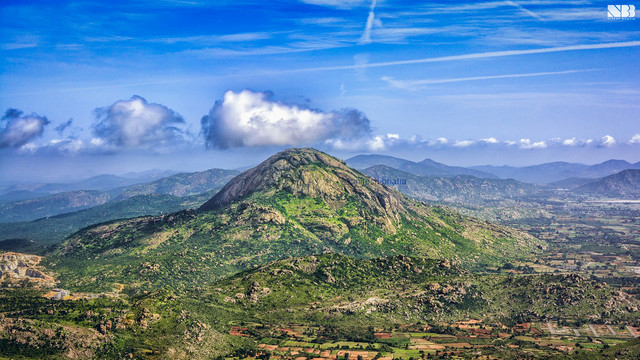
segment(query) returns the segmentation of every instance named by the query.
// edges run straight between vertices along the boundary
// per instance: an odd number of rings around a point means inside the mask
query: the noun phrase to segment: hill
[[[577,188],[575,191],[581,193],[588,193],[596,195],[615,196],[636,196],[640,195],[640,170],[631,169],[622,171],[616,174],[605,177],[594,182],[588,183]]]
[[[108,194],[94,190],[80,190],[31,199],[11,202],[0,204],[0,223],[36,220],[36,219],[84,209],[108,202],[110,198]]]
[[[632,164],[623,160],[609,160],[599,164],[591,165],[563,162],[555,162],[525,167],[493,166],[487,165],[469,167],[473,169],[488,172],[504,179],[511,178],[524,182],[546,184],[555,182],[570,178],[588,178],[595,179],[611,175],[624,170],[631,169],[640,169],[640,163]]]
[[[400,170],[417,175],[426,176],[451,177],[459,175],[469,175],[481,178],[499,178],[491,173],[462,167],[450,166],[428,159],[419,162],[415,162],[390,156],[380,155],[358,155],[345,161],[347,165],[355,169],[362,170],[372,166],[381,165]]]
[[[382,165],[378,165],[362,170],[363,173],[396,189],[408,196],[417,199],[431,201],[440,201],[465,204],[483,204],[489,201],[495,201],[535,193],[538,189],[533,185],[519,182],[512,179],[503,180],[499,179],[480,179],[476,177],[467,175],[458,175],[451,177],[418,176]]]
[[[396,190],[374,182],[368,177],[348,167],[340,160],[313,149],[289,149],[274,155],[259,165],[235,177],[197,212],[188,211],[153,217],[144,217],[101,224],[84,229],[64,240],[47,259],[67,287],[108,289],[113,282],[133,284],[142,289],[151,289],[159,286],[182,287],[195,282],[205,283],[248,268],[286,257],[335,252],[358,258],[372,258],[399,254],[460,259],[468,267],[502,263],[517,257],[527,257],[545,247],[544,243],[522,232],[460,215],[444,207],[433,207],[408,199]]]
[[[158,194],[167,194],[177,196],[186,196],[201,193],[223,186],[240,172],[233,170],[211,169],[206,171],[191,173],[182,173],[173,175],[151,182],[130,187],[126,189],[119,195],[117,199],[124,199],[139,195]]]
[[[16,250],[42,253],[46,247],[59,242],[68,236],[85,227],[99,223],[119,219],[137,217],[147,215],[157,215],[171,213],[186,209],[197,209],[220,189],[216,189],[200,194],[182,197],[163,194],[140,195],[123,200],[114,201],[83,210],[31,221],[11,223],[0,223],[0,250]]]

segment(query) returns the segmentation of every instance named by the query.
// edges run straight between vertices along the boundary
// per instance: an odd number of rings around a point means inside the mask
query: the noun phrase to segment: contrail
[[[368,68],[392,66],[439,62],[489,58],[523,55],[550,53],[569,51],[603,49],[614,48],[633,47],[640,46],[640,41],[631,41],[627,42],[623,42],[583,45],[578,45],[548,48],[525,50],[512,50],[469,54],[429,58],[385,62],[323,67],[295,69],[283,71],[280,73],[322,71],[343,70],[347,70],[361,68]]]
[[[590,69],[586,70],[571,70],[555,72],[543,72],[535,73],[515,74],[488,76],[470,77],[446,79],[436,79],[418,80],[410,81],[396,80],[390,77],[382,77],[382,80],[387,81],[391,86],[399,88],[408,89],[417,86],[435,84],[470,81],[485,80],[493,79],[512,78],[528,77],[552,75],[569,74],[582,72],[595,71],[599,69]]]
[[[363,34],[359,42],[357,43],[362,44],[367,44],[371,43],[370,32],[371,34],[371,29],[373,25],[373,22],[375,18],[374,11],[377,1],[378,0],[373,0],[371,5],[370,10],[365,27]]]
[[[512,1],[507,1],[507,3],[518,8],[519,9],[524,12],[531,16],[543,21],[546,20],[537,14]]]

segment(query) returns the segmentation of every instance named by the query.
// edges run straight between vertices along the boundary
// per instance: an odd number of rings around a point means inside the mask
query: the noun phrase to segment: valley
[[[496,359],[637,358],[640,347],[640,275],[640,213],[633,170],[620,179],[554,184],[533,184],[495,177],[479,178],[434,162],[406,164],[394,158],[356,172],[344,162],[313,149],[292,149],[276,154],[258,166],[233,177],[216,169],[214,181],[204,181],[202,175],[176,175],[120,190],[120,198],[88,209],[31,221],[0,224],[5,261],[1,263],[0,306],[0,357],[23,359],[37,358],[240,359],[412,359],[425,358]],[[428,172],[427,166],[435,166],[443,177],[419,175],[391,167],[401,164],[404,170]],[[389,178],[405,180],[395,183],[380,181]],[[371,157],[360,161],[369,166]]]

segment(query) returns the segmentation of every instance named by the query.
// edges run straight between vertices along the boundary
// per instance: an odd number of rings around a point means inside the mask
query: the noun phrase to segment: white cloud
[[[564,140],[560,143],[564,146],[574,147],[577,146],[585,146],[590,144],[594,141],[591,139],[583,140],[585,139],[579,139],[579,140],[574,137],[574,138]]]
[[[230,90],[225,93],[222,101],[218,101],[208,114],[202,118],[201,124],[207,147],[226,149],[238,147],[311,145],[329,140],[334,144],[341,146],[347,142],[368,138],[371,131],[369,121],[363,113],[353,109],[344,109],[339,111],[325,112],[272,100],[272,94],[268,92],[255,92],[248,90],[244,90],[238,93]]]
[[[640,144],[640,134],[636,134],[632,136],[632,137],[628,142],[629,145],[634,144]]]
[[[476,144],[476,142],[472,140],[464,140],[460,141],[455,141],[453,145],[454,147],[465,148],[463,147],[468,147]]]
[[[325,144],[330,146],[337,150],[348,151],[379,151],[386,150],[388,146],[386,139],[380,136],[373,136],[375,137],[367,138],[350,140],[334,139],[329,139],[325,141]]]
[[[392,139],[399,139],[399,134],[387,134],[387,138]]]
[[[481,142],[483,142],[491,144],[498,144],[499,142],[496,138],[492,137],[484,139],[480,139]]]
[[[601,140],[601,144],[600,145],[604,147],[611,147],[616,145],[617,143],[617,142],[613,137],[609,135],[605,135]]]
[[[36,114],[22,116],[22,111],[14,109],[8,109],[0,121],[4,122],[7,121],[5,127],[0,129],[0,149],[5,148],[18,148],[25,145],[34,139],[42,135],[46,126],[51,122],[45,117],[39,116]]]
[[[96,109],[95,113],[98,121],[93,127],[93,131],[97,137],[102,139],[107,143],[118,146],[133,147],[144,145],[157,145],[175,141],[181,138],[182,130],[175,126],[185,123],[182,117],[171,109],[159,104],[149,103],[143,98],[139,96],[134,96],[129,100],[120,100],[110,106]]]
[[[545,148],[547,147],[547,143],[545,141],[533,142],[529,139],[521,139],[519,143],[519,147],[522,149],[536,149]]]

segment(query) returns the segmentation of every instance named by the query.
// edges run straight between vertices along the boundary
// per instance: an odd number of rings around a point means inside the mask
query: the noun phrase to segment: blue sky
[[[51,179],[154,169],[199,170],[215,167],[231,168],[257,163],[279,149],[294,146],[313,146],[343,158],[362,153],[381,153],[419,160],[428,158],[454,165],[526,165],[551,161],[594,163],[613,158],[640,161],[640,72],[640,22],[636,19],[607,19],[607,1],[522,1],[446,2],[326,0],[256,1],[22,1],[2,1],[1,37],[0,110],[6,112],[0,125],[0,181]]]

